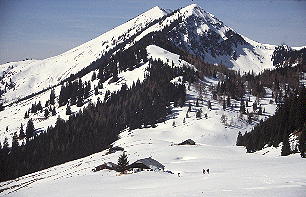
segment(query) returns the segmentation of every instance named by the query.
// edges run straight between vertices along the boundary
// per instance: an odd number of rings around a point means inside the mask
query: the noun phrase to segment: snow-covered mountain
[[[102,57],[108,53],[114,53],[121,47],[127,48],[134,44],[146,35],[152,32],[163,32],[167,39],[180,48],[203,59],[206,62],[214,64],[223,64],[232,69],[244,72],[253,71],[257,74],[265,69],[272,69],[273,65],[271,59],[275,46],[271,45],[258,43],[239,34],[225,24],[210,13],[206,12],[196,5],[193,4],[189,6],[173,12],[167,12],[159,7],[155,7],[140,15],[92,40],[57,56],[48,58],[43,60],[30,60],[8,63],[0,66],[1,82],[0,89],[6,89],[2,99],[6,102],[15,101],[28,95],[58,84],[69,77],[70,75],[75,74],[90,65],[90,63]]]
[[[95,173],[91,169],[108,161],[116,163],[121,151],[110,154],[105,150],[92,155],[8,181],[0,183],[0,196],[98,196],[102,194],[110,196],[239,196],[264,196],[271,195],[286,196],[291,195],[302,196],[305,188],[305,175],[303,165],[304,161],[297,154],[286,157],[280,157],[282,144],[278,147],[267,147],[253,154],[245,154],[244,147],[235,146],[238,132],[248,132],[258,123],[274,114],[277,106],[274,100],[272,88],[263,87],[265,93],[261,98],[257,97],[248,89],[243,96],[246,101],[245,114],[241,113],[242,98],[234,98],[214,93],[224,78],[221,72],[212,77],[205,76],[192,83],[186,80],[183,84],[183,74],[170,79],[170,84],[179,84],[186,88],[186,101],[179,107],[174,102],[170,104],[170,111],[164,121],[150,127],[146,125],[137,129],[122,129],[118,140],[111,145],[123,147],[128,154],[130,162],[147,157],[152,157],[165,165],[169,173],[161,172],[143,172],[120,176],[114,172],[106,170]],[[33,120],[37,132],[45,132],[48,127],[55,125],[58,117],[66,121],[91,105],[103,101],[108,93],[119,91],[123,86],[132,87],[138,80],[141,84],[148,76],[148,68],[152,67],[150,60],[159,60],[170,70],[187,68],[196,72],[198,67],[185,59],[181,54],[170,49],[175,47],[187,54],[198,58],[210,64],[222,64],[235,71],[259,73],[265,69],[274,69],[273,57],[280,64],[286,63],[286,55],[301,48],[292,49],[259,43],[241,35],[214,16],[193,4],[179,10],[169,11],[155,7],[94,39],[62,54],[42,60],[29,60],[4,64],[0,66],[0,88],[5,109],[0,112],[0,141],[3,145],[4,138],[8,137],[10,145],[13,133],[19,132],[21,124],[25,126],[29,120]],[[99,68],[92,66],[95,61],[108,60],[123,51],[137,46],[143,45],[146,57],[127,69],[121,69],[115,81],[112,75],[104,80],[91,77],[99,73]],[[64,83],[71,75],[76,75],[84,82],[90,82],[88,96],[84,98],[83,105],[71,104],[72,116],[65,113],[68,107],[59,104],[59,96]],[[25,117],[25,112],[29,112],[32,105],[40,102],[43,106],[41,110],[29,113],[29,117]],[[190,138],[196,142],[196,146],[178,146],[178,143]],[[297,135],[290,134],[292,150],[297,148]],[[55,90],[55,104],[48,104],[52,90]],[[55,115],[45,115],[43,110],[56,109]],[[253,107],[254,103],[265,110],[261,113]],[[211,168],[211,174],[202,174],[203,169]],[[301,54],[297,54],[290,64],[299,60]],[[226,97],[232,105],[224,107]],[[56,146],[56,142],[48,142],[46,146]],[[249,122],[249,114],[255,115]],[[203,113],[202,117],[198,117],[198,112]],[[27,141],[23,137],[19,143]],[[104,67],[111,66],[107,62]],[[161,39],[155,42],[154,38]],[[209,107],[208,102],[214,107]]]
[[[2,75],[3,79],[1,80],[0,89],[4,89],[6,83],[10,83],[10,79],[14,84],[14,88],[8,90],[4,97],[4,102],[8,102],[13,101],[19,98],[22,98],[32,93],[35,93],[52,86],[56,85],[73,74],[75,74],[80,71],[91,63],[110,51],[114,51],[118,50],[118,46],[149,27],[152,22],[159,19],[167,14],[166,12],[158,7],[154,7],[146,12],[111,30],[94,39],[68,51],[62,54],[42,60],[30,60],[15,62],[11,62],[0,66],[0,76]]]
[[[266,69],[273,69],[273,66],[271,58],[276,46],[267,44],[262,44],[252,40],[236,32],[231,28],[227,26],[221,21],[213,15],[205,11],[195,4],[191,5],[171,13],[171,15],[159,23],[154,25],[146,30],[140,36],[140,37],[150,32],[163,30],[169,40],[170,40],[177,46],[197,56],[200,56],[206,62],[214,64],[223,64],[232,69],[244,72],[252,71],[258,73]]]

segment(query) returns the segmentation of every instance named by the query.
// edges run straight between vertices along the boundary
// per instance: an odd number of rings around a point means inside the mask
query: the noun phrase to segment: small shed
[[[149,169],[155,171],[164,171],[165,166],[163,165],[159,162],[155,160],[150,157],[148,158],[141,159],[136,161],[130,165],[129,166],[130,169],[141,169],[141,170],[145,169]]]
[[[186,140],[178,144],[179,145],[195,145],[195,142],[191,139],[187,139],[189,140]]]

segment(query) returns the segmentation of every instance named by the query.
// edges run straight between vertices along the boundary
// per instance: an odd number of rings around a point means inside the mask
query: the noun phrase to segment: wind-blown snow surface
[[[106,170],[95,172],[90,171],[96,166],[109,161],[116,162],[121,152],[106,155],[106,150],[81,159],[73,161],[22,177],[9,181],[0,183],[1,196],[23,197],[32,196],[46,196],[50,197],[63,196],[94,196],[209,196],[293,196],[300,197],[305,196],[306,188],[306,172],[305,168],[306,160],[301,158],[297,154],[286,157],[282,157],[274,153],[260,152],[252,154],[246,154],[244,148],[234,146],[237,132],[241,130],[249,130],[251,126],[236,117],[235,109],[222,111],[222,106],[217,103],[212,103],[214,110],[208,110],[205,102],[198,107],[193,106],[185,123],[182,122],[189,107],[175,108],[166,123],[159,123],[156,128],[146,128],[123,132],[120,139],[113,144],[123,147],[127,152],[130,163],[136,160],[150,156],[165,165],[166,169],[171,171],[175,174],[164,172],[142,172],[118,176],[117,172]],[[222,114],[233,118],[231,126],[225,126],[219,121]],[[207,119],[195,119],[195,111],[200,108],[208,115]],[[193,86],[188,92],[188,99],[192,104],[197,95],[197,93]],[[175,145],[189,138],[196,142],[195,146],[181,146]],[[203,174],[202,169],[210,168],[210,174]],[[211,95],[205,95],[204,102],[209,99]],[[175,127],[173,127],[173,121],[175,121]]]

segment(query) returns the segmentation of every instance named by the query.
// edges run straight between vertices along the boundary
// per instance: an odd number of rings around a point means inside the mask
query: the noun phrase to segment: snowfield
[[[285,157],[280,156],[280,148],[267,148],[254,154],[246,154],[245,148],[234,146],[238,131],[248,131],[253,127],[237,116],[237,109],[223,111],[222,106],[216,102],[212,102],[213,110],[207,110],[206,101],[212,96],[207,94],[199,107],[195,107],[194,102],[197,95],[197,90],[193,87],[188,92],[188,102],[192,103],[192,111],[188,113],[190,118],[186,118],[187,106],[180,108],[173,108],[173,112],[165,123],[159,123],[156,128],[146,128],[122,132],[120,139],[113,144],[123,147],[127,153],[130,163],[142,158],[151,157],[162,163],[166,169],[174,173],[145,171],[131,174],[121,175],[113,171],[105,170],[95,172],[91,171],[94,167],[110,161],[116,163],[121,151],[106,155],[106,150],[89,156],[9,181],[0,183],[1,196],[25,197],[30,196],[46,196],[50,197],[63,196],[131,196],[298,196],[306,196],[306,171],[305,167],[306,161],[296,154]],[[195,146],[187,145],[180,146],[176,144],[190,138],[196,142]],[[196,119],[195,114],[197,109],[203,109],[203,114],[207,113],[208,118]],[[231,123],[226,126],[219,120],[223,114],[232,119]],[[210,168],[210,174],[203,174],[201,170]]]

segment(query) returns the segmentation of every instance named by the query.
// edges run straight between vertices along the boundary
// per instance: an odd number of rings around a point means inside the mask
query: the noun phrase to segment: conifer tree
[[[60,93],[59,96],[59,101],[58,99],[59,106],[64,106],[66,103],[68,98],[67,97],[66,90],[67,92],[67,88],[64,83],[61,87]]]
[[[55,96],[56,98],[55,93],[54,89],[52,89],[50,95],[50,104],[53,105],[55,104]]]
[[[281,156],[286,156],[290,154],[291,153],[289,141],[289,134],[288,136],[287,132],[284,133],[283,141],[283,145],[281,151]]]
[[[116,82],[117,80],[118,82],[118,70],[116,66],[115,65],[112,71],[112,77],[113,75],[112,81]]]
[[[44,115],[45,119],[46,118],[49,116],[49,112],[48,108],[45,108]]]
[[[26,111],[24,117],[24,119],[29,118],[29,114],[28,111]]]
[[[100,79],[98,83],[98,88],[101,89],[103,88],[103,81]]]
[[[253,117],[251,113],[247,113],[248,123],[251,124],[252,122]]]
[[[36,106],[37,110],[38,111],[42,111],[43,109],[41,103],[41,102],[40,100]]]
[[[15,132],[12,139],[12,149],[16,150],[16,149],[19,145],[18,141],[18,137],[17,132]]]
[[[69,104],[67,104],[66,111],[66,115],[71,115],[72,111],[71,113],[71,108]]]
[[[54,106],[52,110],[51,113],[52,111],[52,116],[55,116],[56,114],[56,110]]]
[[[257,109],[257,105],[256,100],[253,104],[253,111],[255,112]]]
[[[6,136],[3,143],[3,148],[2,148],[6,154],[7,152],[8,154],[9,149],[9,146],[8,139]]]
[[[243,100],[241,100],[240,107],[240,111],[243,115],[244,113],[245,115],[246,111],[245,105]]]
[[[85,81],[85,84],[84,97],[87,98],[89,97],[91,89],[91,82],[90,81],[86,83]]]
[[[79,107],[83,106],[83,100],[82,96],[79,96],[77,100],[77,107]]]
[[[4,109],[3,103],[0,103],[0,111],[3,111]],[[1,98],[1,93],[0,95]],[[1,92],[1,89],[0,91]]]
[[[96,78],[96,72],[93,72],[92,76],[91,81],[94,81]]]
[[[196,114],[196,118],[201,119],[202,117],[202,110],[200,109],[201,110],[197,110]]]
[[[95,95],[98,95],[99,93],[98,87],[94,87],[94,91]]]
[[[212,109],[212,106],[210,100],[208,100],[208,109]]]
[[[119,156],[118,161],[118,171],[122,173],[123,173],[128,169],[128,165],[129,165],[127,154],[126,156],[125,152],[123,152],[122,155]]]
[[[240,131],[239,132],[237,138],[236,145],[239,146],[243,146],[242,139],[242,135]]]
[[[22,139],[26,137],[25,132],[24,134],[23,124],[21,123],[19,135],[19,138]]]
[[[305,153],[306,149],[306,133],[305,126],[304,129],[300,132],[302,132],[299,140],[299,148],[301,157],[304,158],[306,157]]]
[[[26,135],[28,141],[31,137],[35,136],[34,135],[34,131],[35,129],[32,119],[30,119],[27,124],[26,131]]]
[[[227,107],[230,107],[231,106],[230,97],[228,95],[227,100]]]

